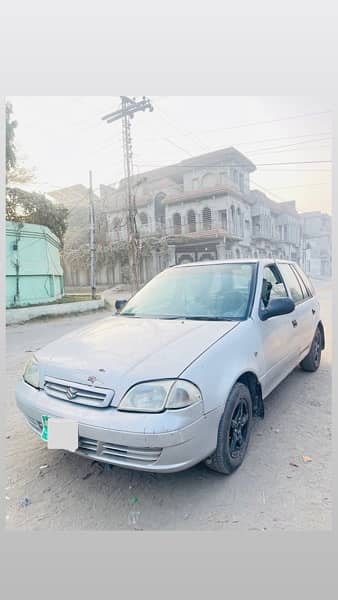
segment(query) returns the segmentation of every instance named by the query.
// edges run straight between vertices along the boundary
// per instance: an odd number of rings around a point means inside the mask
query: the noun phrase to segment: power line
[[[311,144],[320,142],[332,139],[333,138],[323,137],[317,139],[305,140],[297,142],[290,144],[286,144],[278,146],[272,146],[268,147],[249,150],[246,150],[247,153],[254,154],[270,151],[277,151],[286,150],[293,147],[307,144]]]
[[[254,140],[240,141],[234,142],[236,143],[232,145],[240,145],[257,144],[261,143],[278,141],[285,140],[290,140],[309,137],[318,136],[330,136],[332,140],[332,132],[330,131],[325,131],[323,132],[316,132],[318,133],[312,132],[307,134],[290,136],[284,136],[276,138],[267,138],[259,140]]]
[[[168,138],[161,138],[168,142],[175,147],[181,150],[185,153],[192,158],[193,158],[193,155],[183,148]]]
[[[329,111],[324,111],[308,113],[303,113],[303,114],[280,118],[263,121],[249,122],[228,127],[215,129],[203,130],[203,133],[224,131],[227,130],[231,130],[250,126],[267,124],[289,120],[313,116],[317,116],[326,114],[330,114],[333,112],[328,110]]]
[[[158,111],[164,120],[165,120],[178,131],[182,133],[185,137],[189,136],[193,139],[205,150],[210,151],[210,147],[208,146],[195,135],[190,132],[184,132],[184,131],[181,127],[176,125],[166,114],[161,108],[160,109],[156,103],[157,112]]]
[[[195,165],[190,163],[188,164],[181,164],[179,163],[171,165],[160,165],[159,163],[155,164],[139,164],[136,166],[143,167],[154,167],[160,169],[175,168],[173,169],[180,168],[219,168],[223,166],[222,161],[217,164],[204,164],[200,163]],[[309,161],[297,161],[269,163],[256,163],[255,166],[257,167],[280,166],[292,165],[315,164],[330,164],[333,162],[330,160],[313,160]],[[240,163],[232,163],[229,167],[243,167],[244,162]]]

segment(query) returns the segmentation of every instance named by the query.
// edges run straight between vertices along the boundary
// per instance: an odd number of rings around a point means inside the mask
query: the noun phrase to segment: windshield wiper
[[[158,318],[169,320],[187,320],[208,321],[233,321],[236,319],[225,317],[220,317],[214,316],[216,317],[208,316],[187,316],[181,315],[183,316],[162,316]]]
[[[162,320],[181,320],[181,321],[185,320],[208,321],[234,321],[237,319],[227,317],[207,316],[199,316],[201,315],[193,316],[179,315],[175,316],[167,315],[137,315],[134,313],[120,313],[119,316],[138,318],[144,318]]]
[[[234,321],[234,319],[233,318],[225,317],[220,317],[214,316],[216,317],[208,316],[185,316],[187,317],[182,317],[183,319],[188,320],[208,321]]]

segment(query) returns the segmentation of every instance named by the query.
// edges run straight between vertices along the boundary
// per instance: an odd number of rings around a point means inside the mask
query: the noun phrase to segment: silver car
[[[204,460],[211,469],[228,475],[240,466],[247,450],[253,418],[264,416],[264,399],[299,364],[306,372],[318,369],[324,344],[324,330],[318,300],[312,284],[295,262],[264,259],[204,262],[174,266],[157,275],[127,302],[117,302],[117,313],[64,336],[41,349],[30,359],[16,390],[17,405],[34,431],[48,442],[48,422],[61,425],[76,424],[74,451],[82,456],[123,467],[155,472],[173,472],[183,470]],[[60,441],[59,447],[69,449]]]

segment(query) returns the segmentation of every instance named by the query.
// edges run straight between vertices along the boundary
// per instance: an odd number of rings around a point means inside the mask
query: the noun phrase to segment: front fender
[[[260,343],[254,323],[249,319],[240,323],[240,324],[217,342],[202,355],[195,360],[181,375],[198,385],[202,392],[205,414],[219,406],[224,406],[232,388],[241,376],[248,371],[253,373],[259,381],[263,369],[262,360],[263,360]]]

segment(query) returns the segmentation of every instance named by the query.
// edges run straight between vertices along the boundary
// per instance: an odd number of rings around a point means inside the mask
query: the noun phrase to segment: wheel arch
[[[322,350],[326,349],[325,348],[325,334],[323,325],[322,321],[319,321],[318,326],[318,327],[320,330],[321,334],[322,346]]]
[[[253,415],[259,417],[264,418],[264,405],[261,385],[259,380],[256,374],[252,371],[246,371],[239,376],[235,383],[242,383],[247,386],[250,392],[252,400],[252,405]]]

